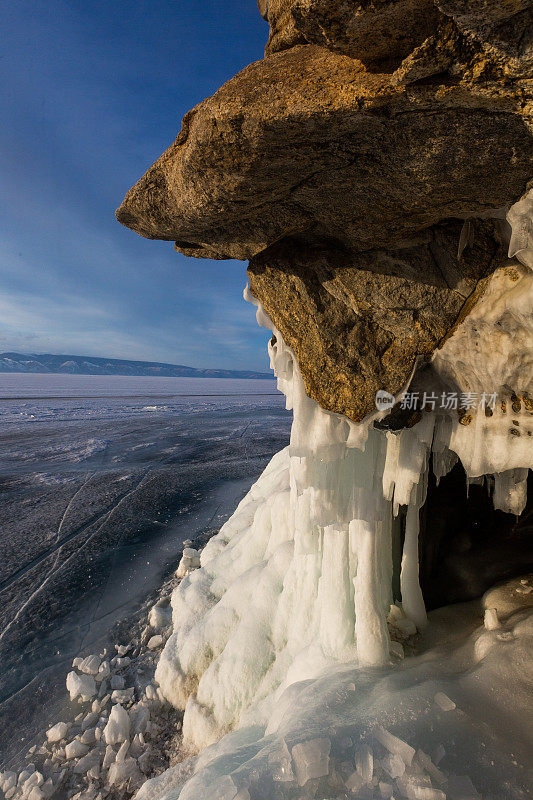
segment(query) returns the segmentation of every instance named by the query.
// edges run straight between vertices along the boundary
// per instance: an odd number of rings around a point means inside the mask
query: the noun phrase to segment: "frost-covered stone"
[[[92,699],[96,693],[96,686],[94,676],[83,674],[81,675],[73,671],[68,673],[66,681],[67,690],[69,691],[71,700],[75,700],[78,697],[85,701]]]
[[[107,744],[110,745],[121,743],[129,738],[130,728],[130,718],[128,712],[119,704],[115,704],[112,708],[108,721],[103,733],[104,738]]]

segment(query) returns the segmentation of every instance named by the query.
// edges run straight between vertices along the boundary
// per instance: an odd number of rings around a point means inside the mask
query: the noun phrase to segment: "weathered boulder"
[[[501,263],[502,255],[494,222],[477,220],[467,223],[468,236],[457,221],[447,222],[425,231],[398,250],[372,250],[362,253],[343,251],[328,241],[319,246],[297,239],[287,240],[271,247],[251,260],[248,271],[251,291],[260,300],[285,341],[295,352],[308,395],[328,410],[344,414],[356,422],[374,410],[376,391],[384,388],[395,394],[407,383],[416,361],[429,355],[475,299],[477,283]],[[467,244],[458,258],[459,241]]]
[[[175,240],[177,249],[189,256],[248,259],[284,237],[304,232],[336,240],[352,249],[385,248],[446,218],[477,214],[519,198],[533,170],[532,134],[518,108],[515,88],[497,94],[485,86],[441,85],[395,86],[389,74],[369,74],[357,61],[313,45],[294,47],[249,66],[186,115],[178,138],[127,195],[117,214],[119,221],[146,237]]]
[[[392,63],[406,56],[432,33],[441,14],[431,0],[392,0],[354,3],[349,0],[268,0],[263,3],[265,17],[270,25],[270,34],[266,49],[267,54],[286,49],[303,40],[358,59],[367,64],[383,62]]]
[[[489,0],[397,0],[367,0],[357,3],[346,0],[258,0],[261,13],[270,24],[270,34],[266,49],[267,54],[283,50],[304,42],[320,45],[333,51],[359,59],[368,67],[375,68],[378,64],[381,71],[397,67],[399,62],[420,48],[435,47],[440,50],[442,44],[449,57],[445,64],[441,57],[439,72],[444,72],[453,65],[455,74],[481,49],[487,58],[507,74],[525,74],[533,65],[533,5],[530,0],[508,0],[499,4]],[[478,63],[476,70],[484,69]]]

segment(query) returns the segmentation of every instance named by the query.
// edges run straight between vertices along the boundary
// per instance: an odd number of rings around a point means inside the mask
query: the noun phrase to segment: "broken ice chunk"
[[[149,640],[147,644],[148,649],[153,650],[158,648],[164,644],[164,637],[159,634],[152,636]]]
[[[132,700],[134,692],[134,687],[131,687],[127,689],[116,689],[112,692],[111,699],[112,703],[126,704]]]
[[[122,786],[128,782],[131,784],[137,784],[143,779],[134,758],[127,758],[122,762],[115,762],[109,767],[108,776],[108,780],[109,786]]]
[[[130,720],[128,712],[120,704],[116,704],[112,708],[107,724],[104,729],[104,739],[108,745],[120,743],[129,738],[130,726]]]
[[[418,750],[416,754],[416,759],[423,770],[425,770],[431,778],[433,782],[437,783],[438,785],[442,785],[446,780],[446,776],[435,765],[429,755],[427,755],[423,750]]]
[[[331,743],[329,739],[325,738],[317,738],[295,745],[292,749],[292,755],[295,767],[296,777],[299,785],[304,786],[308,780],[325,776],[329,773],[329,755],[331,747]]]
[[[182,557],[175,575],[179,578],[183,578],[191,571],[200,567],[200,555],[196,549],[192,548],[184,548]]]
[[[484,625],[487,630],[494,630],[500,627],[500,623],[497,612],[496,608],[485,609],[484,620]]]
[[[96,682],[101,682],[108,678],[110,674],[110,666],[109,661],[106,660],[101,663],[98,672],[98,673],[95,677]]]
[[[374,737],[392,754],[398,755],[406,765],[411,765],[415,752],[414,748],[385,729],[381,726],[377,726],[373,731]]]
[[[73,671],[68,673],[66,681],[66,687],[70,694],[70,699],[75,700],[78,696],[85,701],[90,700],[96,693],[96,687],[94,677],[86,674],[80,675]]]
[[[390,753],[387,753],[380,762],[383,769],[393,780],[402,776],[405,771],[405,764],[399,755]]]
[[[456,708],[456,704],[446,694],[442,692],[435,693],[434,699],[435,703],[440,707],[442,711],[447,712],[454,710]]]
[[[58,722],[46,732],[47,741],[51,743],[58,742],[65,738],[68,731],[69,727],[66,722]]]
[[[380,797],[384,800],[389,800],[393,797],[393,793],[394,789],[393,785],[385,782],[380,781],[379,784]]]
[[[373,787],[369,785],[363,785],[358,791],[356,795],[356,800],[374,800],[374,796]]]
[[[166,628],[172,623],[172,609],[170,605],[164,607],[157,604],[150,610],[148,617],[148,622],[151,628],[157,632]]]
[[[366,745],[356,751],[355,756],[355,763],[357,771],[361,777],[365,785],[372,781],[373,773],[373,751]]]
[[[410,784],[404,784],[402,787],[402,794],[409,800],[446,800],[446,795],[442,790],[431,788],[433,787],[422,786],[415,783]]]
[[[282,739],[279,748],[269,754],[268,759],[268,763],[272,774],[273,780],[277,781],[286,782],[294,781],[294,774],[292,768],[292,762],[290,753],[284,739]]]
[[[74,774],[85,774],[91,769],[96,766],[99,766],[100,762],[100,754],[96,748],[84,756],[80,758],[76,765],[74,767]]]
[[[78,666],[79,671],[86,674],[95,675],[98,673],[101,661],[97,655],[92,654],[84,658]]]
[[[11,789],[15,787],[17,783],[17,774],[13,771],[7,771],[0,774],[0,787],[5,794]]]
[[[75,739],[65,746],[65,755],[67,759],[76,758],[82,757],[88,753],[89,747],[77,739]]]

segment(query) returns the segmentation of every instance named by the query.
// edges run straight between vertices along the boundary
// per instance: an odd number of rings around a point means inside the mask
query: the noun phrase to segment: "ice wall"
[[[197,749],[212,743],[233,727],[252,723],[267,724],[279,697],[298,682],[315,678],[334,664],[355,663],[367,667],[383,666],[392,660],[387,618],[393,599],[393,536],[398,535],[398,512],[405,506],[405,534],[400,571],[402,612],[420,631],[427,621],[418,575],[419,511],[425,501],[429,464],[439,479],[460,459],[469,478],[491,483],[495,507],[518,514],[525,507],[527,469],[532,463],[533,406],[530,401],[533,377],[533,274],[528,266],[530,234],[519,239],[524,263],[514,262],[494,273],[474,310],[436,354],[426,378],[436,401],[426,405],[418,424],[395,433],[375,429],[372,418],[360,426],[326,411],[306,396],[296,360],[258,302],[246,291],[245,296],[257,305],[257,321],[274,332],[269,347],[271,365],[294,416],[290,446],[276,455],[234,514],[203,550],[200,569],[191,572],[176,589],[172,599],[174,631],[161,657],[156,675],[166,699],[184,710],[183,739]],[[495,408],[481,402],[477,408],[443,408],[432,385],[439,385],[443,392],[496,394]],[[523,213],[515,214],[524,228]]]

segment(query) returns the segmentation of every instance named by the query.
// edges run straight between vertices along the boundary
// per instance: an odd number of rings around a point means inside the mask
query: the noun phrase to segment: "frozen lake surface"
[[[287,444],[291,418],[273,381],[245,380],[8,374],[0,377],[0,506],[3,512],[0,533],[0,761],[12,759],[20,749],[26,751],[33,734],[44,727],[65,700],[64,678],[73,656],[105,644],[110,626],[130,616],[176,566],[176,558],[183,541],[206,532],[215,532],[228,517],[274,453]]]
[[[73,397],[134,397],[209,396],[278,395],[275,380],[246,379],[129,376],[102,376],[53,374],[1,373],[0,378],[0,399],[12,398]]]

